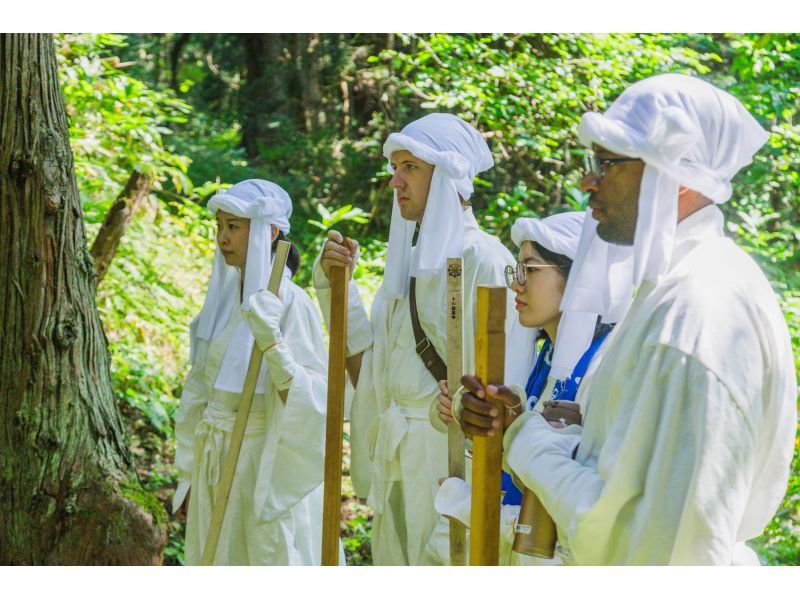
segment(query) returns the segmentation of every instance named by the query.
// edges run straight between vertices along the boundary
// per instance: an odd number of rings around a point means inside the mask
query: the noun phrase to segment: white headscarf
[[[249,179],[213,196],[208,203],[208,208],[215,213],[220,210],[250,221],[247,256],[241,304],[246,306],[252,294],[267,287],[271,264],[271,224],[287,235],[290,229],[289,220],[292,210],[291,200],[286,191],[276,184],[265,180]],[[225,327],[235,306],[239,305],[240,281],[240,269],[227,265],[218,245],[212,267],[212,273],[203,307],[196,320],[196,337],[210,341],[217,337]],[[220,390],[241,393],[254,339],[243,320],[235,329],[214,387]],[[262,368],[257,390],[262,393],[267,368]],[[192,338],[192,347],[196,341]]]
[[[604,243],[596,234],[597,221],[591,217],[586,219],[579,249],[562,301],[563,320],[573,312],[598,313],[608,322],[619,321],[629,306],[633,290],[646,280],[656,282],[667,272],[672,254],[676,229],[679,185],[701,193],[716,203],[723,203],[731,197],[731,178],[744,166],[750,163],[754,153],[770,138],[739,101],[728,93],[697,78],[676,74],[665,74],[639,81],[623,92],[604,114],[585,113],[578,129],[579,140],[588,147],[595,144],[618,154],[642,159],[645,165],[639,192],[637,224],[632,252],[627,248]]]
[[[402,218],[398,205],[396,190],[394,196],[386,264],[383,284],[390,297],[399,298],[407,294],[409,275],[417,277],[443,269],[448,257],[460,257],[463,250],[463,215],[459,195],[466,201],[473,193],[473,180],[476,175],[492,167],[494,163],[487,144],[480,132],[461,119],[451,114],[436,113],[428,115],[409,124],[399,133],[391,133],[384,145],[384,154],[388,161],[395,151],[406,150],[416,157],[435,166],[432,177],[428,199],[416,246],[412,253],[412,241],[416,223]],[[390,173],[394,172],[389,163],[386,167]]]
[[[526,241],[533,241],[550,251],[567,257],[574,261],[577,256],[586,214],[585,212],[565,212],[542,219],[534,218],[521,218],[516,220],[511,230],[512,241],[519,247]],[[579,312],[567,321],[562,316],[555,341],[550,376],[563,380],[571,374],[578,362],[590,345],[593,337],[597,319],[597,314]]]

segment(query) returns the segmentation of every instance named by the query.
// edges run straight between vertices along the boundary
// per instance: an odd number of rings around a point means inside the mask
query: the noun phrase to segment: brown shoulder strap
[[[445,364],[426,335],[422,328],[418,317],[415,293],[416,281],[416,277],[411,277],[409,299],[410,311],[412,326],[416,343],[416,352],[423,362],[425,366],[437,382],[441,380],[447,380],[447,369]]]

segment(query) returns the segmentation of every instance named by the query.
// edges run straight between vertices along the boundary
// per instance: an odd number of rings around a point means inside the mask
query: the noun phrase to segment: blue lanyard
[[[556,381],[551,395],[550,400],[561,400],[574,401],[580,384],[592,359],[612,328],[608,327],[595,337],[590,346],[581,358],[568,378]],[[541,394],[544,390],[551,367],[553,345],[549,338],[545,339],[526,385],[526,393],[528,397],[528,403],[527,410],[532,409],[539,399]],[[522,493],[513,482],[511,476],[503,471],[502,482],[502,489],[505,493],[501,504],[521,505]]]

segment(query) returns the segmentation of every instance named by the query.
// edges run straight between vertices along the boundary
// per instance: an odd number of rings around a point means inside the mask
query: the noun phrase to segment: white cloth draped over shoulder
[[[724,91],[697,78],[676,74],[664,74],[644,79],[631,86],[603,114],[591,112],[584,114],[578,129],[579,140],[588,148],[595,144],[620,155],[643,159],[645,167],[639,194],[638,215],[633,248],[607,244],[596,233],[597,221],[589,216],[586,220],[580,247],[562,302],[563,320],[566,327],[572,327],[572,319],[587,313],[602,316],[604,322],[619,322],[629,307],[633,291],[645,280],[656,282],[666,273],[672,252],[678,213],[676,199],[680,185],[698,191],[717,204],[726,202],[731,196],[731,179],[744,166],[751,162],[753,155],[770,137],[736,98]]]
[[[511,231],[512,239],[518,247],[525,241],[535,241],[550,251],[567,257],[574,261],[579,253],[579,246],[586,217],[586,212],[565,212],[541,219],[537,218],[521,218],[516,220]],[[590,346],[597,322],[597,313],[576,311],[568,318],[561,318],[553,352],[550,376],[551,380],[564,379],[572,373],[579,360]],[[597,245],[609,245],[600,239]],[[603,289],[597,288],[598,294]]]
[[[390,134],[384,145],[384,155],[387,159],[387,170],[392,174],[391,157],[395,151],[406,150],[416,157],[435,166],[430,186],[427,204],[412,259],[412,240],[416,226],[415,222],[403,219],[398,206],[396,189],[394,195],[386,264],[383,285],[388,296],[395,298],[404,297],[408,290],[409,275],[419,277],[438,272],[445,266],[447,258],[460,256],[464,247],[464,239],[460,216],[462,208],[459,196],[467,202],[473,193],[473,179],[479,173],[493,167],[493,159],[487,145],[480,132],[461,119],[451,114],[434,113],[412,122],[397,133]]]
[[[770,285],[753,260],[724,235],[722,213],[716,205],[730,198],[732,176],[750,160],[767,135],[734,97],[700,80],[680,75],[661,75],[639,82],[624,92],[604,115],[586,113],[579,129],[581,140],[645,162],[632,260],[602,262],[609,254],[591,254],[594,224],[582,238],[575,279],[571,275],[561,308],[606,314],[622,306],[627,314],[605,342],[579,389],[577,400],[587,407],[583,425],[554,430],[537,414],[524,414],[511,425],[504,439],[508,466],[542,501],[558,526],[560,543],[569,548],[577,564],[707,564],[758,563],[744,541],[759,535],[778,507],[787,484],[797,422],[795,369],[787,326]],[[701,192],[714,202],[676,223],[679,185]],[[612,275],[639,289],[628,310],[624,292],[611,302],[613,282],[599,296],[585,282]],[[580,441],[575,461],[569,455]]]
[[[249,220],[248,249],[243,288],[240,295],[241,278],[237,268],[227,265],[218,246],[215,252],[211,278],[203,307],[191,331],[190,345],[194,346],[196,338],[210,340],[216,337],[227,323],[233,308],[238,304],[247,305],[252,295],[259,290],[267,287],[271,263],[271,225],[275,225],[283,234],[289,234],[292,205],[289,195],[277,184],[265,180],[249,179],[215,195],[208,201],[208,208],[215,213],[219,210]],[[215,385],[217,389],[232,392],[241,392],[254,338],[242,321],[234,334]],[[268,370],[264,366],[259,377],[256,391],[263,392]]]

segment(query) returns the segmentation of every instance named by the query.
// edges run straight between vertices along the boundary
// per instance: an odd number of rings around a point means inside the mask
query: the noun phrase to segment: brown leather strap
[[[415,293],[416,281],[415,277],[411,277],[409,299],[410,311],[412,326],[416,343],[416,351],[426,368],[430,372],[437,382],[441,380],[447,380],[447,367],[422,329],[418,316]]]

